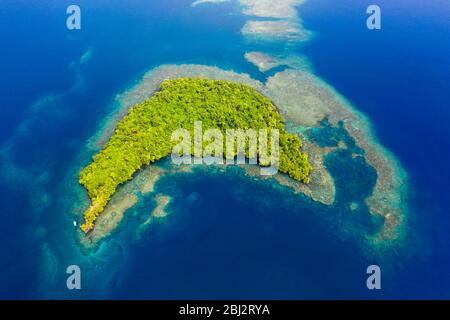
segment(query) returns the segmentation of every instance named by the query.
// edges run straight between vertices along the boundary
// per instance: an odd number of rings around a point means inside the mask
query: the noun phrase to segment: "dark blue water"
[[[307,27],[318,32],[317,39],[309,44],[305,50],[319,74],[370,117],[381,143],[394,152],[408,172],[411,188],[411,199],[410,213],[416,225],[420,225],[428,244],[426,260],[404,268],[405,281],[411,284],[409,296],[432,296],[449,297],[450,277],[450,257],[448,250],[450,219],[450,205],[448,199],[448,183],[450,179],[450,171],[448,167],[450,140],[450,130],[448,125],[450,93],[450,5],[447,1],[433,1],[425,3],[418,1],[377,1],[382,10],[382,29],[378,31],[368,31],[365,27],[365,8],[373,2],[347,0],[336,2],[320,0],[308,2],[301,10]]]
[[[306,26],[318,36],[303,49],[319,74],[369,116],[382,143],[397,155],[409,174],[411,227],[420,239],[416,252],[400,253],[401,262],[377,261],[363,254],[358,244],[362,234],[376,232],[380,222],[369,219],[363,204],[351,220],[344,209],[350,201],[362,202],[362,196],[372,188],[376,176],[364,162],[352,163],[362,174],[345,185],[345,171],[339,165],[348,155],[327,159],[330,170],[336,172],[339,200],[335,207],[327,208],[272,184],[250,181],[237,172],[174,177],[159,182],[157,190],[173,196],[167,221],[152,225],[140,241],[133,240],[133,228],[141,219],[139,212],[152,210],[153,199],[144,199],[103,249],[91,256],[82,255],[75,241],[71,218],[67,212],[71,199],[65,179],[69,171],[86,165],[89,159],[79,159],[88,138],[95,134],[98,123],[109,114],[114,96],[130,86],[148,69],[164,63],[202,63],[248,73],[259,80],[265,77],[242,58],[251,45],[243,40],[240,30],[245,21],[234,3],[190,9],[190,1],[172,0],[159,3],[140,0],[131,2],[116,1],[77,1],[82,9],[82,31],[67,31],[65,25],[67,3],[48,3],[44,1],[3,1],[0,8],[0,96],[1,100],[0,141],[9,147],[4,163],[0,195],[2,224],[0,236],[0,298],[90,298],[230,298],[449,297],[450,274],[448,249],[450,224],[446,186],[450,173],[447,167],[450,131],[444,122],[448,119],[450,52],[449,4],[441,0],[425,6],[416,1],[380,1],[383,11],[383,29],[372,32],[365,29],[365,1],[339,1],[311,0],[300,9]],[[389,265],[382,292],[369,292],[365,286],[365,267],[373,263]],[[68,292],[65,286],[65,266],[79,263],[85,275],[82,292]],[[53,279],[47,282],[42,266],[43,242],[54,252]],[[40,108],[30,107],[49,93],[55,97]],[[82,64],[79,58],[90,49],[92,57]]]
[[[347,239],[337,239],[329,219],[332,211],[303,197],[294,194],[288,189],[246,179],[241,170],[233,170],[226,173],[188,175],[170,178],[170,182],[160,181],[158,192],[174,195],[173,204],[169,207],[170,215],[164,223],[153,225],[140,244],[133,248],[127,266],[128,271],[118,284],[113,297],[118,298],[159,298],[176,298],[182,296],[197,298],[290,298],[320,298],[331,297],[344,289],[349,293],[367,294],[365,287],[365,274],[360,272],[360,267],[369,262],[360,256],[354,241]]]

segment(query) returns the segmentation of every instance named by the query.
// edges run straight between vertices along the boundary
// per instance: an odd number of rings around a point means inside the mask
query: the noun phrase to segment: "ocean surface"
[[[348,202],[371,193],[377,173],[363,162],[354,161],[345,154],[327,159],[327,165],[336,180],[337,202],[331,207],[321,205],[284,187],[246,177],[237,169],[165,177],[156,184],[156,191],[172,196],[167,218],[153,224],[140,237],[136,237],[136,227],[156,205],[152,197],[143,198],[129,213],[121,225],[95,253],[82,252],[76,239],[72,216],[68,209],[73,205],[73,175],[90,162],[85,153],[87,140],[97,133],[100,123],[113,111],[115,96],[136,84],[146,71],[163,64],[205,64],[249,74],[262,82],[268,77],[244,59],[245,52],[255,50],[255,44],[245,40],[240,31],[246,20],[235,2],[190,7],[191,0],[143,1],[76,1],[82,11],[82,30],[69,32],[65,27],[67,2],[58,1],[5,1],[0,2],[0,181],[0,269],[0,298],[42,299],[53,298],[274,298],[450,298],[450,207],[447,186],[450,179],[450,126],[450,6],[447,0],[376,1],[382,9],[382,30],[370,31],[365,27],[366,9],[371,1],[339,0],[310,0],[298,8],[303,23],[314,35],[311,40],[292,49],[308,58],[317,74],[368,116],[381,143],[398,158],[408,174],[408,236],[406,246],[383,255],[374,255],[364,250],[359,231],[374,232],[380,223],[362,214],[344,215]],[[366,268],[373,263],[382,268],[382,290],[371,291],[366,288]],[[82,271],[82,290],[69,291],[66,287],[66,266],[78,264]],[[275,42],[263,45],[266,51],[280,51]]]

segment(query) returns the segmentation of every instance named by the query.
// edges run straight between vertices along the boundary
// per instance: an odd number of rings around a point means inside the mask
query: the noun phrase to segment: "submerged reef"
[[[259,52],[248,52],[245,54],[245,58],[250,62],[257,66],[260,72],[265,72],[277,67],[281,66],[285,64],[281,59],[278,59],[270,55]]]
[[[288,41],[292,42],[305,40],[309,37],[309,33],[303,31],[297,22],[287,21],[279,20],[281,21],[271,21],[249,20],[244,26],[241,31],[243,35],[252,39],[261,40],[259,39],[278,40]]]
[[[296,7],[304,3],[306,0],[239,0],[238,2],[241,8],[241,13],[249,18],[241,30],[242,35],[250,40],[261,41],[284,41],[292,43],[297,43],[309,39],[312,33],[304,28],[297,13]],[[207,3],[221,3],[231,1],[229,0],[197,0],[190,5],[194,7]]]
[[[330,206],[335,206],[343,201],[341,196],[337,197],[337,183],[336,170],[332,164],[335,159],[350,162],[355,160],[355,166],[372,168],[367,175],[372,187],[367,191],[361,192],[357,199],[349,198],[345,204],[349,213],[356,212],[361,208],[367,208],[368,213],[381,221],[381,227],[369,234],[365,235],[366,240],[374,245],[401,240],[406,220],[404,203],[406,199],[405,173],[394,157],[378,143],[374,136],[370,122],[347,101],[335,92],[333,88],[311,73],[290,69],[280,72],[269,78],[265,84],[246,75],[202,65],[165,65],[154,69],[147,73],[137,85],[117,97],[119,107],[104,125],[89,145],[95,150],[102,149],[112,136],[117,123],[126,115],[133,106],[149,99],[166,79],[189,78],[204,78],[229,81],[248,85],[262,93],[272,101],[284,119],[288,132],[297,135],[303,142],[302,151],[308,154],[308,159],[313,168],[310,175],[310,183],[304,184],[280,173],[272,177],[261,177],[254,166],[244,166],[247,175],[265,179],[272,179],[277,183],[288,187],[295,192],[304,194],[315,201]],[[161,176],[192,171],[192,166],[170,166],[169,170],[161,168],[157,164],[140,171],[134,179],[127,183],[114,194],[96,223],[96,227],[87,236],[82,236],[82,241],[91,245],[106,237],[115,229],[122,219],[126,210],[136,202],[135,195],[153,192],[153,186]],[[348,173],[356,177],[347,177],[347,181],[360,179],[357,171]],[[345,185],[345,178],[339,180],[339,186]],[[153,170],[150,175],[148,170]]]
[[[274,55],[256,51],[254,52],[247,52],[244,56],[247,61],[253,64],[258,68],[260,72],[264,73],[274,69],[278,70],[278,68],[283,66],[298,70],[312,70],[311,64],[308,59],[302,56],[292,54],[288,55]]]
[[[302,41],[308,40],[312,33],[304,28],[297,13],[296,7],[304,2],[304,0],[282,0],[278,1],[264,0],[240,0],[243,14],[250,17],[241,30],[242,35],[247,38],[258,41],[280,41],[290,43],[296,43]]]
[[[193,7],[194,7],[209,3],[218,3],[227,2],[231,0],[198,0],[194,1],[191,5]]]
[[[406,199],[406,173],[392,154],[380,145],[373,134],[373,129],[369,120],[361,113],[356,110],[353,106],[319,78],[310,73],[293,70],[288,70],[268,79],[266,93],[281,109],[287,120],[306,128],[318,127],[325,118],[334,127],[342,126],[353,139],[367,163],[375,169],[377,174],[377,180],[372,195],[365,200],[371,213],[385,218],[385,227],[379,235],[383,238],[391,239],[399,235],[392,231],[403,224]]]
[[[258,17],[262,18],[285,19],[297,19],[297,13],[295,7],[305,2],[305,0],[277,0],[276,2],[272,0],[240,0],[240,2],[243,7],[243,13],[246,15]]]

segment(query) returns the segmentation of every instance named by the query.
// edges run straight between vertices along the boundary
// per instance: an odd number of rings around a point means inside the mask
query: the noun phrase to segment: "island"
[[[94,228],[94,223],[105,208],[119,186],[132,179],[135,173],[146,166],[170,155],[175,145],[172,136],[173,132],[181,128],[193,133],[195,122],[201,121],[204,127],[219,129],[225,136],[227,129],[257,130],[266,129],[276,129],[279,135],[279,171],[302,183],[309,183],[312,167],[308,161],[308,155],[301,151],[302,143],[298,135],[287,132],[282,117],[272,101],[250,86],[225,80],[216,80],[201,78],[180,78],[163,81],[160,90],[144,101],[131,108],[126,116],[118,123],[112,136],[101,151],[93,157],[93,162],[81,171],[79,183],[87,189],[91,204],[84,214],[84,222],[81,226],[81,230],[86,233]],[[267,162],[259,148],[253,151],[260,166],[268,166]],[[228,158],[227,148],[224,146],[222,156]],[[249,149],[244,156],[248,157],[252,156]],[[232,157],[238,156],[233,147]],[[195,148],[190,148],[192,155],[196,152]]]
[[[301,46],[314,38],[315,33],[305,27],[296,7],[304,4],[303,0],[279,0],[276,6],[272,0],[238,0],[240,11],[245,19],[240,32],[248,47],[243,57],[260,77],[231,69],[199,64],[159,65],[149,70],[129,88],[117,94],[111,103],[110,113],[102,121],[80,154],[78,164],[69,174],[68,183],[73,201],[69,210],[77,221],[84,219],[83,231],[78,227],[76,234],[84,251],[93,252],[117,230],[128,214],[132,218],[141,205],[158,207],[162,198],[173,195],[162,187],[171,179],[184,175],[213,174],[217,171],[233,174],[235,166],[210,166],[174,165],[167,156],[156,163],[156,158],[170,152],[169,137],[161,126],[153,129],[153,133],[138,130],[129,136],[123,134],[127,117],[140,110],[139,106],[156,104],[156,97],[165,91],[160,85],[168,85],[168,79],[192,78],[225,81],[250,87],[268,99],[282,118],[282,123],[288,132],[298,137],[291,144],[297,144],[313,169],[307,166],[295,165],[306,178],[308,183],[293,178],[291,174],[260,175],[261,166],[247,165],[238,168],[238,174],[276,188],[286,188],[283,192],[298,194],[298,205],[306,203],[315,207],[314,211],[322,213],[318,217],[330,217],[342,237],[353,236],[366,252],[384,253],[386,249],[404,245],[408,229],[408,175],[397,158],[379,142],[370,119],[333,87],[318,76],[308,58],[302,54]],[[138,148],[139,144],[131,145],[131,141],[140,141],[139,135],[150,135],[157,131],[161,136],[152,138],[160,153],[156,156],[141,146],[142,154],[128,153],[126,161],[120,147]],[[226,3],[221,0],[193,1],[192,10],[207,10],[210,6],[200,9],[203,4]],[[169,214],[165,218],[153,219],[150,213],[141,227],[137,229],[139,235],[153,222],[176,216]],[[92,155],[96,155],[92,164],[83,171],[80,180],[80,169],[92,162]],[[172,120],[172,115],[162,108],[162,114]],[[119,171],[116,165],[121,163],[129,163]],[[175,199],[171,210],[170,204],[164,211],[170,212],[176,205]],[[120,136],[130,140],[128,144],[120,140]],[[147,199],[154,199],[154,204],[145,204]],[[156,121],[162,121],[162,115],[158,114]],[[171,106],[162,101],[159,106]],[[149,161],[141,156],[155,158]],[[128,159],[132,154],[137,159]]]

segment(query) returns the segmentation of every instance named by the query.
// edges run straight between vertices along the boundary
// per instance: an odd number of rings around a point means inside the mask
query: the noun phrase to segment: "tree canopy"
[[[118,123],[115,131],[110,140],[100,152],[93,157],[92,163],[81,171],[79,181],[87,190],[92,203],[84,214],[85,221],[80,228],[86,233],[94,227],[95,220],[102,212],[119,185],[133,178],[134,173],[144,166],[170,155],[175,144],[171,139],[173,131],[182,128],[193,133],[195,121],[202,121],[204,127],[216,128],[224,132],[228,129],[279,129],[279,170],[294,179],[305,183],[309,183],[309,174],[312,168],[305,153],[300,151],[302,144],[298,136],[287,132],[281,116],[270,100],[249,86],[222,80],[183,78],[167,80],[161,84],[160,90],[149,99],[131,108],[128,114]]]

